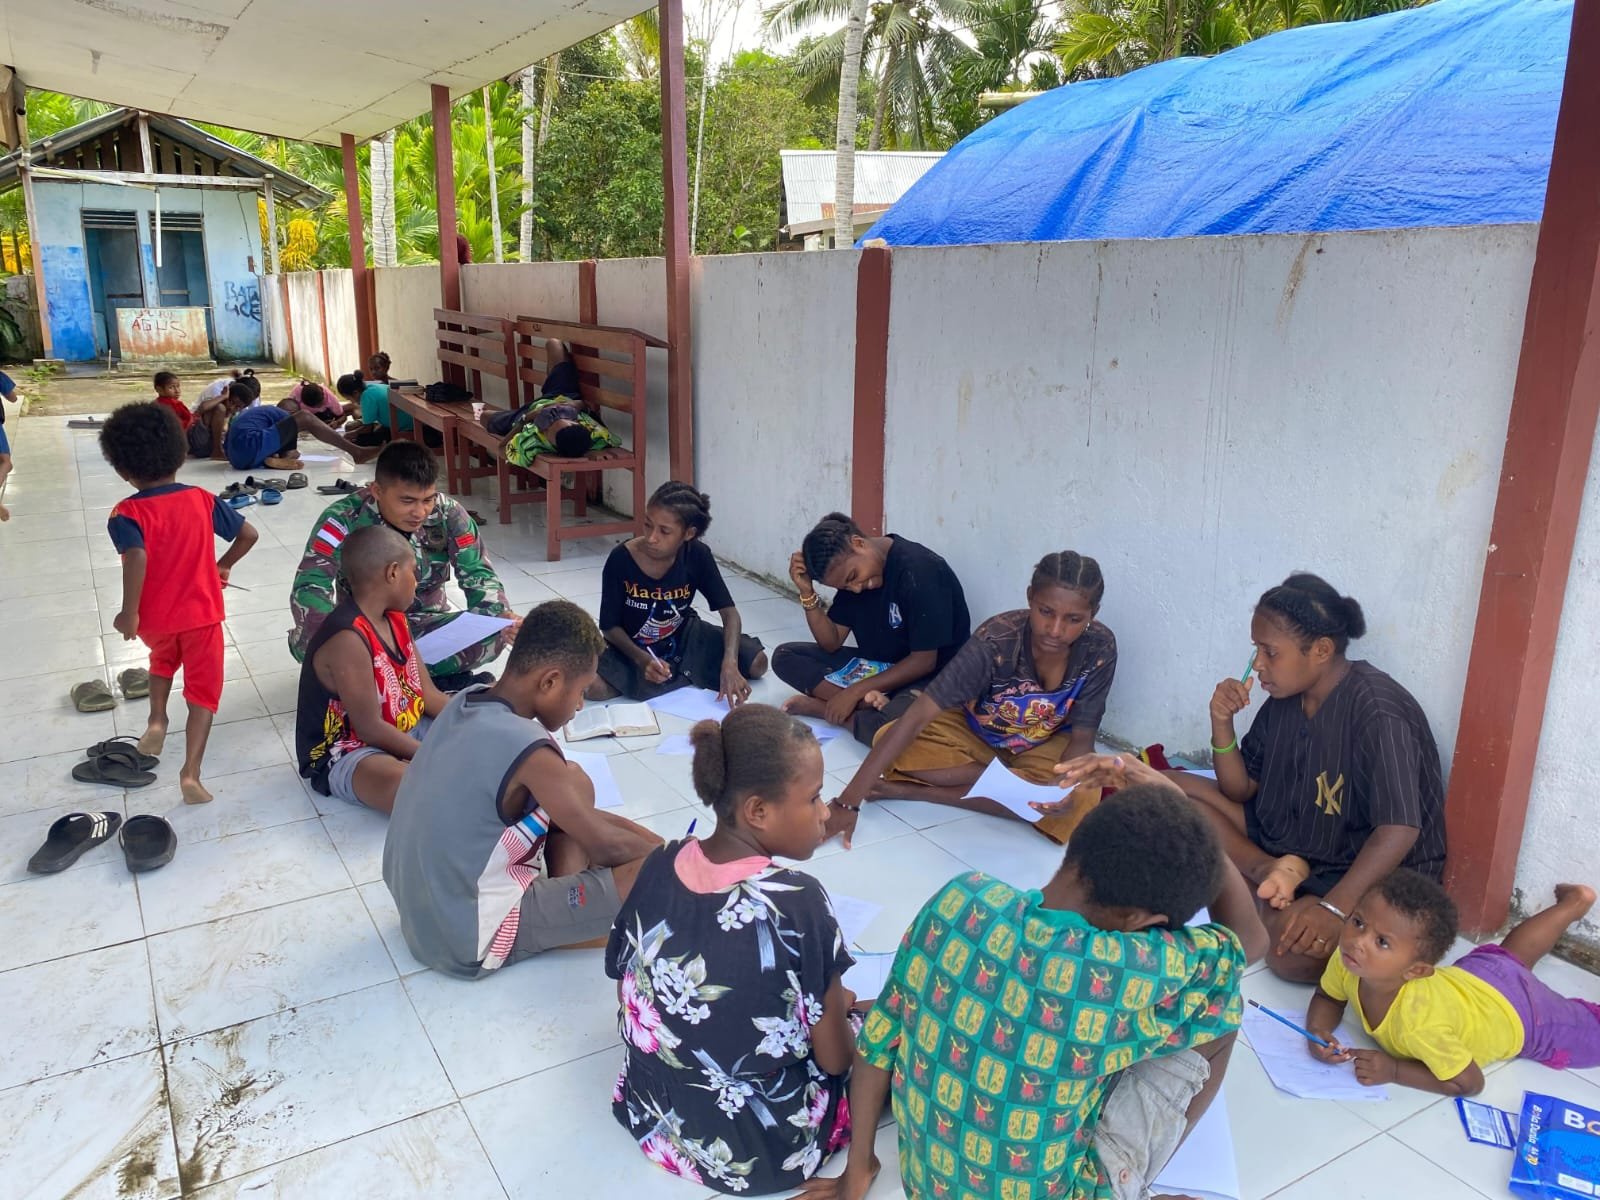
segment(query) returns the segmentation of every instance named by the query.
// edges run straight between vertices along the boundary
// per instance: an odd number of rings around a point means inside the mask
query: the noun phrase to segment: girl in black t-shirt
[[[1267,965],[1282,978],[1315,983],[1335,949],[1347,915],[1366,890],[1402,865],[1438,879],[1446,857],[1440,758],[1425,714],[1405,688],[1370,663],[1346,659],[1347,645],[1367,628],[1360,605],[1315,575],[1297,573],[1261,596],[1252,619],[1253,658],[1244,678],[1230,678],[1217,685],[1210,707],[1216,782],[1181,772],[1176,779],[1210,814],[1234,863],[1256,887],[1275,946]],[[1251,705],[1251,672],[1268,698],[1241,739],[1235,732],[1235,716]]]
[[[714,690],[734,707],[750,697],[749,681],[765,674],[768,664],[761,641],[742,634],[740,617],[713,556],[702,540],[711,519],[708,497],[683,482],[669,481],[657,489],[647,504],[643,534],[615,547],[604,564],[599,624],[609,644],[599,660],[598,678],[588,691],[588,699],[603,700],[620,695],[647,700],[688,685]],[[691,604],[700,592],[721,620],[721,626],[700,617]]]
[[[784,703],[786,711],[850,727],[858,740],[870,746],[882,725],[902,714],[911,701],[910,689],[926,682],[956,654],[970,636],[970,619],[960,581],[942,557],[922,545],[896,535],[869,537],[845,514],[832,512],[807,533],[801,550],[792,555],[790,569],[814,641],[782,644],[774,651],[774,669],[780,679],[802,694]],[[814,589],[817,582],[836,590],[832,604],[826,606]],[[882,710],[865,701],[874,691],[889,699]],[[844,644],[853,634],[855,647]]]

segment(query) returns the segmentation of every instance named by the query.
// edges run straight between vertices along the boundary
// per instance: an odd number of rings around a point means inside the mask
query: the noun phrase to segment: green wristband
[[[1237,749],[1238,745],[1238,741],[1236,737],[1227,745],[1222,747],[1218,747],[1212,744],[1211,748],[1214,754],[1220,755],[1228,753]]]

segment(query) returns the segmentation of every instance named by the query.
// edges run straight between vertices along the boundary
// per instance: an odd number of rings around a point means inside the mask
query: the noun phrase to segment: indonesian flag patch
[[[474,532],[469,531],[456,537],[455,541],[459,549],[466,549],[473,545],[477,540]]]
[[[318,530],[313,539],[313,549],[320,553],[332,557],[348,533],[347,527],[336,518],[328,518]]]

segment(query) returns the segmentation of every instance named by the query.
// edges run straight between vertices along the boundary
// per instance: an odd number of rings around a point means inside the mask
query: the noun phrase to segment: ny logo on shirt
[[[1340,815],[1342,811],[1342,792],[1345,782],[1344,777],[1341,772],[1337,779],[1330,785],[1325,770],[1317,778],[1318,791],[1314,805],[1327,815]]]

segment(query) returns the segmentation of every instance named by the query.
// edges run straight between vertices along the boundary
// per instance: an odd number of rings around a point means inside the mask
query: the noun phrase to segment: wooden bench
[[[539,454],[526,469],[509,463],[505,457],[505,439],[494,436],[475,419],[458,420],[455,439],[459,455],[456,475],[465,493],[470,494],[472,480],[492,474],[498,479],[500,523],[509,523],[513,505],[543,501],[546,505],[548,560],[560,560],[562,540],[641,531],[645,500],[646,397],[645,374],[647,348],[665,344],[634,329],[569,323],[521,316],[514,324],[515,393],[526,403],[539,396],[549,368],[546,344],[552,340],[567,342],[579,374],[581,395],[593,408],[626,413],[633,419],[632,447],[618,447],[571,459]],[[572,500],[576,518],[587,516],[588,483],[607,470],[625,470],[632,473],[634,518],[620,521],[562,525],[561,501]],[[572,475],[573,485],[563,487],[562,476]]]
[[[513,322],[498,316],[434,309],[436,353],[444,380],[465,387],[478,400],[484,400],[483,383],[485,376],[502,381],[513,404],[518,391],[515,382],[515,337]],[[417,426],[434,429],[440,434],[440,445],[432,448],[445,459],[448,491],[455,492],[460,484],[457,468],[461,458],[457,448],[457,429],[463,420],[471,423],[472,410],[467,403],[439,404],[428,401],[421,389],[390,392],[390,429],[392,438],[406,437],[426,443],[415,431]],[[413,430],[401,432],[398,419],[400,412],[412,417]]]
[[[463,413],[459,411],[464,405],[434,403],[427,400],[423,389],[391,389],[389,397],[389,426],[391,441],[403,438],[415,440],[442,455],[445,460],[447,480],[446,491],[454,493],[457,489],[456,469],[458,456],[455,449],[456,428]],[[419,428],[435,430],[439,435],[439,446],[433,446],[416,432]],[[401,414],[412,417],[413,429],[407,432],[400,428],[399,419]]]

